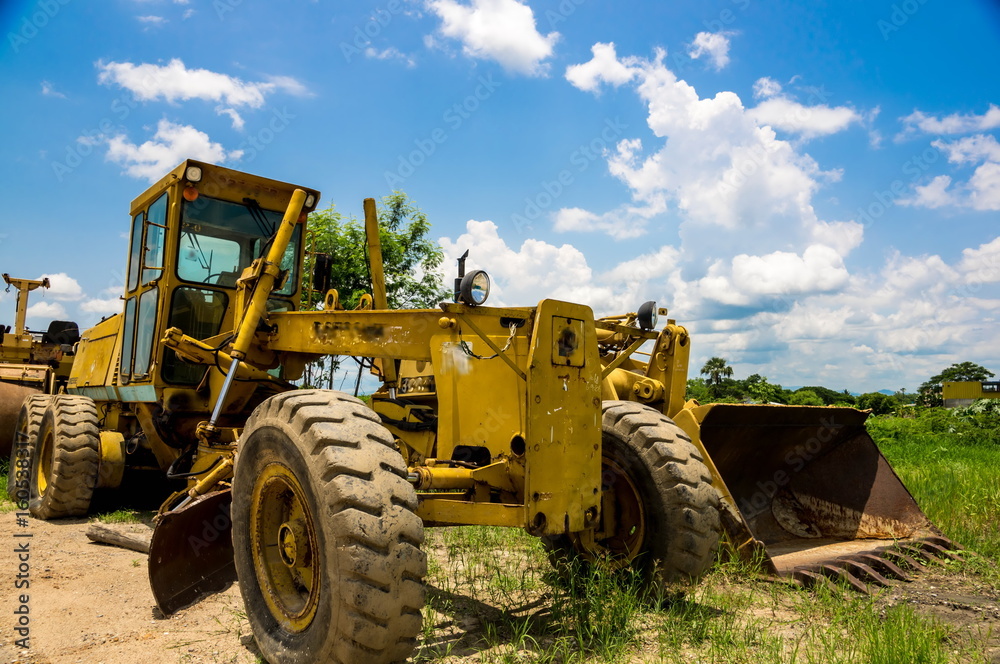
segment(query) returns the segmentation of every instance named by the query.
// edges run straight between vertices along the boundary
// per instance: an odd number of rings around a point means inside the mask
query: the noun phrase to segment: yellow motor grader
[[[866,413],[847,408],[705,405],[684,401],[691,336],[672,319],[656,328],[663,311],[650,302],[627,315],[596,319],[588,306],[548,299],[528,307],[488,307],[489,276],[479,269],[460,276],[454,301],[424,310],[388,310],[374,200],[364,201],[373,292],[354,311],[341,308],[337,290],[327,289],[322,311],[298,311],[307,214],[317,206],[319,192],[195,161],[184,162],[134,200],[123,312],[82,333],[65,393],[23,404],[15,459],[27,459],[23,488],[32,513],[42,518],[85,513],[94,488],[118,486],[127,467],[156,467],[184,485],[161,506],[148,560],[151,586],[159,608],[168,614],[237,579],[260,651],[271,662],[391,662],[407,658],[420,631],[426,563],[421,547],[424,526],[484,524],[520,528],[543,539],[554,556],[641,570],[653,588],[683,587],[711,567],[722,537],[738,554],[763,559],[773,572],[806,583],[832,576],[863,586],[884,582],[917,556],[942,554],[951,546],[927,520],[864,431]],[[296,388],[305,366],[321,356],[352,356],[367,364],[382,382],[368,404],[339,392]]]

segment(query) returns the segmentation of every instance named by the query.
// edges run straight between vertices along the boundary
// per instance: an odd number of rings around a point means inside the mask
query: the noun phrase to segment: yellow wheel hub
[[[54,453],[54,435],[51,428],[46,431],[46,435],[41,439],[35,453],[38,457],[36,477],[36,483],[38,495],[42,496],[47,490],[52,469]]]
[[[273,462],[265,467],[254,483],[250,513],[251,550],[257,579],[269,610],[282,628],[289,632],[300,632],[306,629],[314,619],[319,602],[320,580],[317,558],[314,554],[318,549],[314,519],[305,498],[305,491],[288,467]]]
[[[605,457],[602,461],[602,500],[600,521],[596,531],[588,531],[572,535],[574,547],[589,561],[603,563],[614,569],[627,567],[638,554],[646,534],[645,523],[645,511],[638,488],[623,468],[612,459]]]

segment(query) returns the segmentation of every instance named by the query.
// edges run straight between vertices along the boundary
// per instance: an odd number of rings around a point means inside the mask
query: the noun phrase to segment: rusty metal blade
[[[225,590],[236,580],[231,531],[231,494],[228,489],[207,494],[179,509],[166,513],[159,518],[151,539],[148,566],[150,585],[158,607],[166,616],[200,600],[207,595]]]

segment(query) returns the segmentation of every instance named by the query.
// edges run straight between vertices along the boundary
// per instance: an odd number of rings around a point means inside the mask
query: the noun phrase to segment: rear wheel
[[[721,531],[719,512],[720,499],[701,456],[686,434],[666,416],[647,406],[633,402],[610,401],[603,404],[602,503],[600,524],[597,530],[545,539],[554,564],[559,568],[568,559],[580,559],[584,562],[638,570],[652,589],[674,590],[699,578],[714,564]]]
[[[29,499],[29,481],[32,457],[36,448],[38,435],[43,417],[51,396],[44,394],[34,394],[27,397],[22,404],[17,417],[12,444],[7,485],[7,493],[12,502],[27,504]]]
[[[405,660],[415,647],[426,590],[422,580],[426,570],[422,522],[416,515],[416,493],[407,479],[406,466],[377,415],[358,400],[343,394],[314,390],[297,390],[271,397],[255,410],[241,436],[234,478],[232,508],[234,553],[239,584],[253,632],[264,657],[273,662],[328,662],[377,664]]]
[[[32,456],[29,483],[29,510],[34,517],[47,520],[56,518],[85,515],[89,509],[94,490],[97,484],[100,459],[100,440],[96,407],[92,399],[80,396],[61,394],[52,397],[41,420],[36,447]]]

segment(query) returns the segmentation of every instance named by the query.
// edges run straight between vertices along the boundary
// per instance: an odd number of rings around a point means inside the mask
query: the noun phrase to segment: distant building
[[[961,407],[967,406],[979,399],[994,398],[1000,398],[1000,381],[985,382],[971,381],[963,381],[961,382],[944,382],[942,388],[943,403],[946,408]]]

